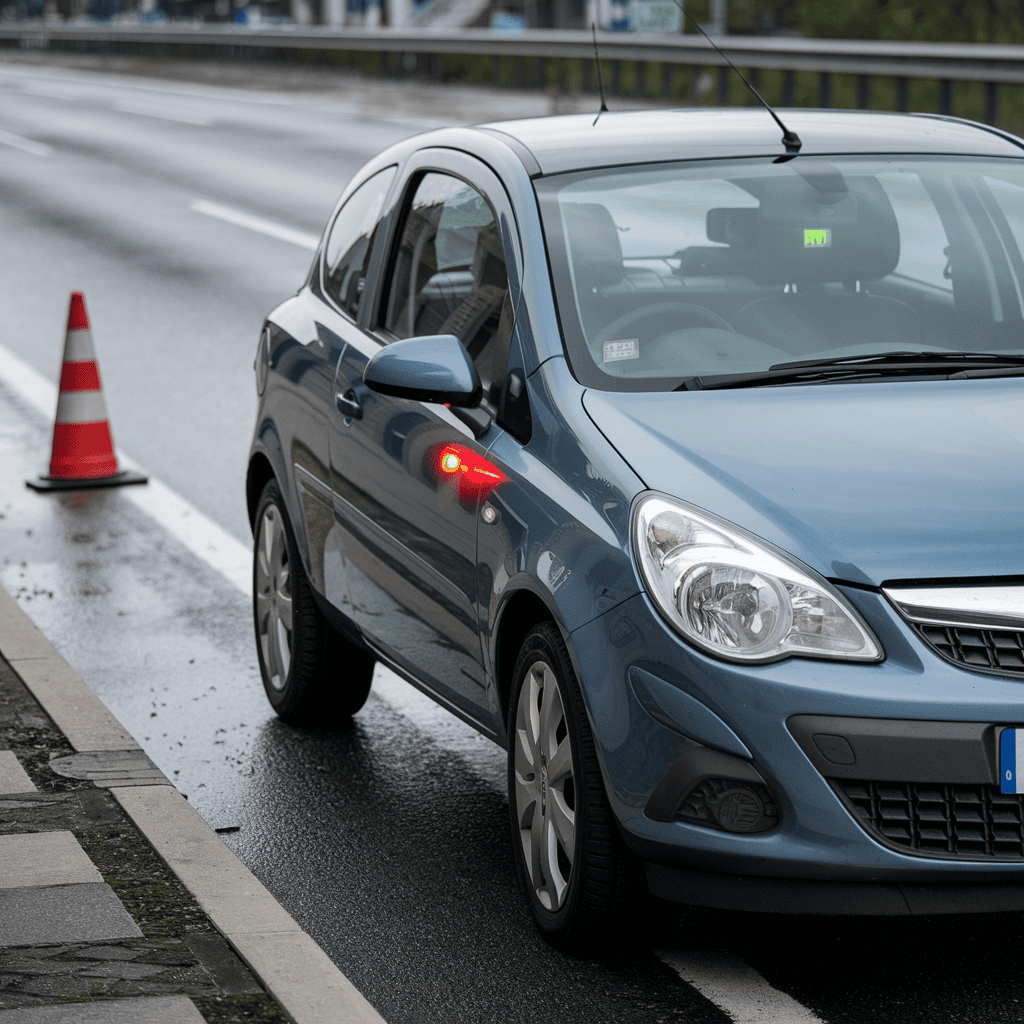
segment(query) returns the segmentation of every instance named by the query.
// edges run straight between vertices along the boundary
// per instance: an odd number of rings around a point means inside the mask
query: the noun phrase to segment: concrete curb
[[[384,1024],[383,1019],[185,799],[171,786],[108,781],[105,785],[138,828],[204,910],[209,919],[296,1024]],[[139,745],[29,619],[13,598],[0,586],[0,651],[77,752],[114,751],[140,751]]]

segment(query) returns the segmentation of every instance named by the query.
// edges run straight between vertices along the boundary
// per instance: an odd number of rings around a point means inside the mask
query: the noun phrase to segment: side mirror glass
[[[382,394],[422,401],[470,408],[478,405],[482,396],[481,382],[472,361],[459,339],[453,335],[434,335],[408,338],[384,347],[370,359],[364,371],[364,382],[370,390]]]

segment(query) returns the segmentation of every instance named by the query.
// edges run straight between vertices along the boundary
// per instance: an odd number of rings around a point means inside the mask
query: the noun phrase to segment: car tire
[[[370,690],[375,658],[336,631],[320,612],[304,569],[282,496],[276,481],[269,481],[262,492],[255,516],[253,575],[253,608],[259,666],[266,694],[279,718],[294,725],[332,725],[351,716],[364,705]]]
[[[629,858],[609,806],[584,703],[563,638],[553,622],[537,625],[525,639],[515,666],[509,712],[508,788],[513,846],[518,873],[538,929],[549,942],[566,951],[584,951],[598,942],[622,917],[626,905]]]

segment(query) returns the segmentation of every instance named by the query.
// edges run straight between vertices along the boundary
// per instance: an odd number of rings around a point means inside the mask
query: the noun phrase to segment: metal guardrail
[[[589,63],[587,79],[592,78],[593,44],[589,32],[539,29],[507,34],[483,29],[446,30],[340,29],[315,27],[244,28],[233,25],[206,25],[202,27],[37,24],[0,25],[0,46],[142,53],[183,47],[188,55],[265,55],[270,51],[339,51],[380,53],[382,72],[388,73],[387,54],[431,55],[454,54],[489,56],[495,60],[495,85],[498,80],[497,60],[502,57],[534,59],[533,73],[516,84],[541,87],[545,79],[536,70],[543,59],[580,59]],[[909,110],[909,79],[931,79],[939,81],[939,113],[952,113],[955,82],[984,83],[986,122],[998,121],[1001,85],[1024,85],[1024,46],[1010,45],[888,42],[794,38],[726,36],[717,40],[738,67],[752,69],[755,80],[763,69],[783,72],[781,106],[793,104],[795,72],[817,73],[819,106],[832,106],[832,75],[857,75],[857,104],[869,107],[872,77],[882,76],[895,80],[896,110]],[[672,66],[723,67],[724,61],[702,38],[690,34],[670,35],[601,32],[597,36],[602,63],[612,62],[613,92],[619,80],[618,65],[624,61]],[[729,77],[720,73],[718,85],[719,100],[728,100]],[[436,59],[422,67],[418,61],[413,66],[417,72],[437,73]],[[664,93],[668,95],[670,74],[664,73]]]

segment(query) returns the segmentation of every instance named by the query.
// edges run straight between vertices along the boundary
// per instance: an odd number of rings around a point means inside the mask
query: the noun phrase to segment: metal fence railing
[[[275,59],[352,64],[369,73],[454,78],[520,87],[595,90],[593,43],[589,32],[539,29],[507,34],[483,29],[444,30],[346,29],[282,26],[258,29],[232,25],[181,26],[173,24],[146,26],[23,23],[0,25],[0,47],[162,56]],[[1024,116],[1024,46],[1006,45],[890,42],[767,37],[726,36],[717,40],[737,66],[748,71],[772,103],[907,110],[928,109],[976,117],[990,124],[1000,123],[1004,96],[1013,95],[1013,109]],[[707,98],[722,103],[749,101],[737,94],[721,57],[700,36],[604,32],[597,35],[606,81],[613,93],[669,100]]]

